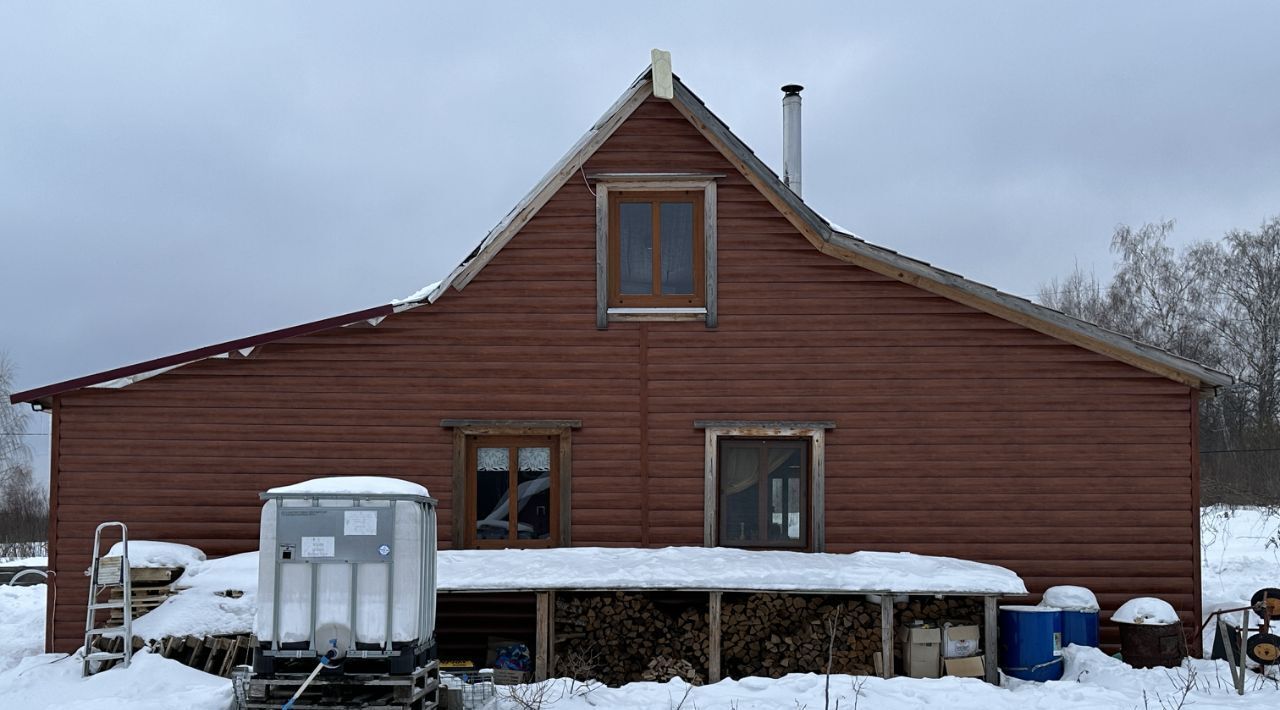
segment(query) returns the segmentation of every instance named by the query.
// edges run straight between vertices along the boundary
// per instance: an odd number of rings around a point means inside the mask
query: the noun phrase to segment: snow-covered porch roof
[[[1019,575],[1003,567],[953,558],[889,552],[813,553],[694,547],[640,548],[577,548],[468,550],[438,552],[438,591],[449,592],[578,591],[664,591],[784,592],[822,594],[930,595],[1003,596],[1027,594],[1027,590]]]

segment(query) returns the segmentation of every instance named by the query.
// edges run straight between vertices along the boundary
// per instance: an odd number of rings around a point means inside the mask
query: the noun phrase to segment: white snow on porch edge
[[[859,552],[847,554],[739,550],[727,548],[673,547],[656,549],[583,547],[577,548],[441,551],[438,556],[438,588],[442,591],[657,589],[790,591],[795,592],[838,592],[953,593],[1016,595],[1028,593],[1020,577],[1003,567],[951,558],[887,552]]]

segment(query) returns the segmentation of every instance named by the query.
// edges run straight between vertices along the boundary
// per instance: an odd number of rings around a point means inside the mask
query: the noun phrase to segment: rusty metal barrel
[[[1121,641],[1121,658],[1134,668],[1177,667],[1187,655],[1187,646],[1181,622],[1174,608],[1163,600],[1148,597],[1130,600],[1120,607],[1110,619],[1119,625]]]

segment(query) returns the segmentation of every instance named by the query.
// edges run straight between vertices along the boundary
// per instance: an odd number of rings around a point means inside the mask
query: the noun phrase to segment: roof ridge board
[[[652,94],[649,78],[652,70],[651,66],[646,68],[590,128],[535,184],[517,204],[497,223],[472,251],[443,281],[438,291],[442,293],[451,286],[460,289],[466,286],[487,260],[477,263],[488,249],[502,241],[493,251],[499,250],[514,233],[520,215],[531,208],[534,214],[578,169],[565,172],[574,163],[584,164],[599,146],[591,146],[602,132],[607,132],[601,143],[633,112],[636,106]],[[534,207],[543,195],[542,203]],[[642,94],[644,99],[637,100]]]
[[[969,292],[977,298],[1059,327],[1074,331],[1080,336],[1100,341],[1121,340],[1108,345],[1132,351],[1134,355],[1185,373],[1212,387],[1225,386],[1235,382],[1233,377],[1190,359],[1023,298],[869,241],[857,235],[844,233],[792,191],[781,180],[698,96],[681,81],[675,83],[675,97],[694,113],[742,161],[825,242],[850,251],[864,251],[864,257],[898,268],[909,268],[919,276],[949,287]],[[972,293],[975,289],[987,293]]]

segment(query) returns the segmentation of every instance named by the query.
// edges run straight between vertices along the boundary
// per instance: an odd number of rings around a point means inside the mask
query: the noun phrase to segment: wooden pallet
[[[171,636],[145,645],[139,636],[132,639],[135,653],[146,645],[152,652],[205,672],[224,677],[230,677],[235,667],[252,663],[252,650],[258,644],[250,634],[230,636]],[[124,647],[122,637],[112,636],[100,639],[100,650],[118,652]],[[102,667],[103,671],[116,665],[118,661],[104,661]]]
[[[432,661],[410,674],[401,676],[393,675],[342,674],[317,676],[293,706],[294,710],[335,710],[340,709],[381,710],[433,710],[438,707],[439,674],[437,661]],[[276,710],[288,701],[306,679],[306,675],[277,675],[273,676],[252,676],[247,682],[245,707],[249,710]]]
[[[130,568],[132,616],[136,619],[159,606],[174,593],[173,584],[181,575],[183,570],[179,568]],[[123,609],[113,609],[107,623],[110,627],[123,624]],[[123,588],[117,587],[111,590],[108,596],[108,602],[123,602]]]

